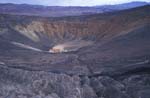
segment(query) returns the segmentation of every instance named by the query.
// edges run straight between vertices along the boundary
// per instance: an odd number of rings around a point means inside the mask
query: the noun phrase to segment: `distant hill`
[[[133,8],[142,6],[146,5],[150,5],[149,4],[148,2],[128,2],[130,3],[126,3],[114,5],[110,5],[98,6],[96,7],[100,7],[105,8],[106,7],[107,9],[111,8],[109,9],[117,10],[121,10]]]
[[[74,6],[76,7],[67,6],[69,7],[61,6],[46,6],[36,5],[20,4],[13,4],[9,3],[5,4],[0,4],[0,13],[8,14],[19,15],[37,16],[52,17],[70,16],[72,16],[86,15],[98,13],[110,12],[118,10],[122,10],[136,7],[143,6],[149,4],[146,2],[133,2],[129,3],[114,5],[108,5],[100,6],[86,7]]]

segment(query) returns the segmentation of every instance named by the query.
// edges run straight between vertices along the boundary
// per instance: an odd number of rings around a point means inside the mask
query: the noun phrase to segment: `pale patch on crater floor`
[[[41,52],[42,50],[28,45],[16,42],[11,42],[12,44],[17,46],[23,48],[35,51]]]
[[[77,51],[78,49],[92,45],[94,43],[92,41],[78,40],[73,40],[75,41],[65,42],[61,44],[58,44],[52,47],[49,51],[51,53],[59,53],[66,52]]]
[[[72,41],[68,41],[61,44],[54,45],[51,49],[48,50],[50,51],[45,51],[31,46],[29,45],[17,42],[13,42],[13,41],[10,43],[14,45],[22,48],[31,50],[39,52],[43,52],[56,53],[61,53],[76,51],[81,48],[93,45],[94,42],[92,41],[78,40],[74,40]]]

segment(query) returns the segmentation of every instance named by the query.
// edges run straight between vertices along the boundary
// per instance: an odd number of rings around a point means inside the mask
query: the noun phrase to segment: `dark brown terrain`
[[[0,98],[150,98],[150,12],[150,5],[119,11],[98,14],[53,18],[47,17],[47,18],[35,16],[0,14]],[[56,46],[63,47],[65,50],[58,53],[51,53],[49,50]]]

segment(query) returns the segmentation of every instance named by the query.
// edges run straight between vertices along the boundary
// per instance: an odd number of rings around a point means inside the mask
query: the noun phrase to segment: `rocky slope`
[[[150,59],[150,37],[149,39],[150,25],[150,6],[148,5],[142,7],[109,13],[89,15],[55,18],[48,18],[23,16],[3,14],[0,15],[0,89],[0,97],[5,98],[149,98],[150,87],[149,83]],[[49,50],[58,45],[64,45],[65,49],[69,50],[68,45],[73,46],[74,51],[58,53],[50,53]],[[37,48],[41,51],[36,51]],[[86,45],[85,43],[91,43]]]

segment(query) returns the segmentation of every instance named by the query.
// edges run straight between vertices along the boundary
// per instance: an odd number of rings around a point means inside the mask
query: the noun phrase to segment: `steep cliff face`
[[[144,17],[138,19],[134,19],[131,21],[125,19],[121,19],[119,20],[115,18],[112,17],[112,19],[110,16],[109,20],[99,20],[95,21],[93,20],[81,21],[66,21],[68,20],[52,22],[47,20],[48,21],[31,21],[30,23],[23,25],[25,24],[18,24],[13,28],[17,31],[34,41],[40,41],[40,37],[44,36],[45,35],[49,37],[50,38],[59,39],[57,40],[80,39],[95,40],[100,40],[106,38],[110,39],[109,38],[124,34],[127,34],[125,33],[133,30],[141,26],[149,21],[149,17],[145,16],[142,16]],[[117,18],[119,18],[118,16]]]

